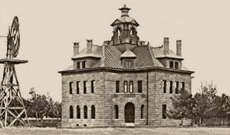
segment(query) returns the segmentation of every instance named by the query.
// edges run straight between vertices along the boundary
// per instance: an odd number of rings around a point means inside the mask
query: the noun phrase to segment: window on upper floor
[[[87,92],[87,81],[83,81],[83,93],[86,94]]]
[[[167,118],[167,108],[166,104],[163,104],[162,107],[162,118],[165,119]]]
[[[77,81],[76,84],[76,94],[79,94],[80,93],[80,89],[79,84],[80,86],[80,81]]]
[[[170,93],[173,93],[173,81],[170,81]]]
[[[127,93],[128,91],[128,81],[124,81],[124,92]]]
[[[181,91],[185,90],[185,82],[182,82],[181,90],[183,90]]]
[[[82,61],[82,68],[86,68],[86,61]]]
[[[134,92],[133,81],[129,81],[129,92],[132,93]]]
[[[138,80],[138,93],[142,93],[142,80]]]
[[[69,82],[69,94],[73,94],[72,90],[73,88],[73,82]]]
[[[95,85],[95,80],[92,80],[91,83],[91,93],[94,93]]]
[[[176,84],[175,93],[178,94],[179,92],[179,82],[177,80]]]
[[[117,80],[116,83],[116,93],[119,93],[120,83],[121,82]]]
[[[163,80],[163,92],[166,93],[167,91],[167,81],[165,80]]]
[[[169,62],[170,68],[174,68],[174,62],[172,61]]]

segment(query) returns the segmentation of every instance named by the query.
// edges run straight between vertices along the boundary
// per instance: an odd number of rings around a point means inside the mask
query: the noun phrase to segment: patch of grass
[[[229,135],[230,131],[230,128],[96,128],[76,129],[66,129],[46,128],[6,128],[4,129],[0,129],[0,135]]]

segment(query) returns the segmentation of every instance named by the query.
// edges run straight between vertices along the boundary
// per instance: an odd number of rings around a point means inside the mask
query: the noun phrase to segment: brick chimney
[[[74,42],[73,45],[73,54],[74,56],[79,54],[79,42]]]
[[[169,38],[168,37],[164,37],[163,44],[164,51],[164,55],[168,55],[169,53]]]
[[[182,41],[180,40],[176,40],[176,55],[178,56],[182,56]]]
[[[92,53],[92,50],[93,40],[87,40],[87,53]]]

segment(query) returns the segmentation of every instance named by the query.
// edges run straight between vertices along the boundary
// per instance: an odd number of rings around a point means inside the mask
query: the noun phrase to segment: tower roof
[[[122,23],[129,23],[136,26],[140,26],[139,25],[135,19],[131,17],[129,17],[128,12],[129,14],[129,10],[132,10],[125,5],[121,8],[118,9],[121,11],[121,17],[117,18],[111,25],[112,26]]]
[[[130,9],[130,8],[127,7],[125,3],[124,6],[121,8],[118,9],[121,11],[121,16],[129,16],[128,13]]]

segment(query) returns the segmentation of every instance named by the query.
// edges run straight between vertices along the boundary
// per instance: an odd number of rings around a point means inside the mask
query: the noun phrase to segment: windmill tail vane
[[[2,59],[0,59],[0,64],[4,64],[3,77],[1,82],[0,95],[0,127],[22,126],[29,124],[27,118],[27,114],[23,99],[20,92],[19,82],[17,78],[15,67],[16,63],[17,64],[27,63],[29,61],[25,60],[15,59],[17,56],[19,51],[20,43],[19,22],[18,17],[14,17],[13,21],[9,29],[9,32],[7,38],[7,47],[6,58]]]

